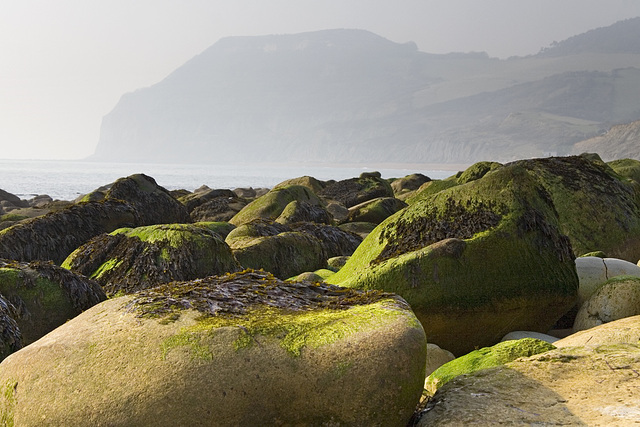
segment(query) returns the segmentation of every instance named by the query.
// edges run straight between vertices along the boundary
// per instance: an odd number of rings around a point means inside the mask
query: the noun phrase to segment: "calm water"
[[[241,187],[271,187],[287,179],[308,175],[321,180],[333,179],[338,180],[359,176],[362,172],[378,170],[384,178],[405,176],[412,173],[422,173],[434,179],[440,179],[453,175],[454,171],[442,170],[388,169],[383,168],[274,165],[195,165],[171,164],[102,163],[75,161],[0,160],[0,189],[13,193],[24,199],[28,199],[38,194],[47,194],[55,199],[72,200],[99,187],[112,182],[119,178],[136,173],[143,173],[153,177],[158,184],[170,190],[179,189],[193,190],[203,185],[219,189],[226,188],[231,189]]]

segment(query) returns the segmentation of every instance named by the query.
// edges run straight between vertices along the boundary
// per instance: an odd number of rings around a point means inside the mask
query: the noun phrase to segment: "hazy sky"
[[[352,28],[365,29],[396,42],[415,41],[421,51],[432,53],[483,51],[497,57],[532,54],[553,42],[623,19],[640,16],[640,1],[635,0],[105,0],[4,0],[0,7],[0,158],[36,158],[79,159],[92,154],[98,141],[101,119],[113,108],[124,93],[156,83],[194,56],[223,37],[292,33],[334,28]]]

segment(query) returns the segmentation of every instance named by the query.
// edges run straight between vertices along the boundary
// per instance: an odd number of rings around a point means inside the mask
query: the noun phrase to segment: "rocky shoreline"
[[[0,369],[0,424],[103,425],[446,425],[516,423],[623,425],[640,421],[640,401],[636,397],[640,374],[640,161],[626,159],[605,163],[596,155],[521,160],[505,164],[483,161],[440,181],[418,174],[386,180],[374,172],[339,181],[296,177],[269,188],[166,190],[143,173],[122,178],[70,202],[42,195],[26,201],[0,190]]]

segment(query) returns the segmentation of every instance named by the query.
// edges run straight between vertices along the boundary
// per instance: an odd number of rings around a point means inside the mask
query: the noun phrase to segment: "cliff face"
[[[609,131],[602,135],[585,140],[575,144],[574,151],[576,154],[584,152],[596,152],[606,161],[627,158],[631,158],[640,160],[640,120],[631,123],[613,126]]]
[[[571,54],[571,45],[582,46],[579,35],[564,51],[499,61],[482,53],[435,55],[419,52],[414,43],[398,44],[363,30],[329,30],[303,34],[253,37],[224,38],[153,86],[124,95],[114,109],[103,120],[99,143],[94,158],[101,160],[204,163],[271,161],[360,162],[469,162],[488,159],[501,160],[572,152],[574,143],[599,134],[613,124],[640,119],[640,55],[628,50],[611,49],[611,53],[586,51],[581,47]],[[630,43],[628,34],[635,34],[629,27],[640,28],[640,19],[617,24],[606,30],[607,45]]]

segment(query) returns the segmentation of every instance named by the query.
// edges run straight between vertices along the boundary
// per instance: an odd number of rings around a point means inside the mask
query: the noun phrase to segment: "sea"
[[[433,179],[440,179],[453,175],[457,170],[446,165],[440,168],[433,165],[349,165],[335,164],[331,165],[269,164],[223,164],[219,165],[189,164],[116,163],[85,161],[41,160],[0,160],[0,189],[16,195],[23,199],[29,199],[37,195],[48,195],[55,200],[73,200],[100,187],[114,182],[116,179],[138,173],[143,173],[154,178],[158,184],[169,190],[183,189],[191,191],[204,185],[214,189],[255,188],[270,188],[285,180],[302,176],[311,176],[321,180],[340,180],[359,176],[363,172],[379,171],[383,178],[398,178],[414,173],[421,173]]]

